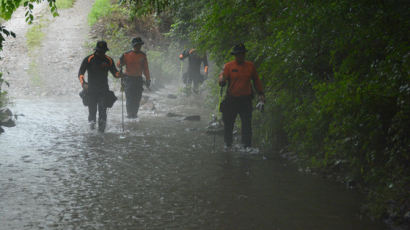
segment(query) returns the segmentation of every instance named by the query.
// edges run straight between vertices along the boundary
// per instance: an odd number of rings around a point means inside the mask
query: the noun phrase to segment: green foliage
[[[168,83],[171,81],[180,79],[180,65],[179,60],[175,57],[178,57],[178,48],[180,47],[172,43],[168,48],[168,50],[157,49],[153,50],[149,50],[147,53],[147,57],[149,61],[149,66],[151,75],[156,79],[156,81],[162,84]]]
[[[26,40],[27,46],[30,52],[34,51],[37,48],[41,45],[42,39],[43,39],[45,35],[42,29],[47,26],[47,22],[43,21],[42,21],[39,23],[31,26],[26,33]]]
[[[38,66],[37,62],[33,60],[33,61],[30,62],[28,70],[28,74],[32,77],[30,79],[32,84],[35,86],[41,86],[43,84],[43,80],[40,75],[39,72]]]
[[[88,21],[89,25],[93,25],[101,18],[108,15],[112,12],[112,6],[110,0],[96,0],[94,3],[90,13],[89,13],[88,17]]]
[[[228,53],[234,44],[244,42],[249,51],[246,56],[255,63],[266,90],[267,103],[265,115],[255,114],[255,137],[262,145],[287,147],[312,167],[333,170],[339,168],[348,173],[350,178],[366,186],[371,202],[372,213],[377,217],[393,212],[400,218],[410,206],[409,153],[410,105],[409,34],[410,3],[406,1],[385,1],[371,2],[363,0],[357,1],[318,1],[227,0],[209,1],[174,1],[170,3],[174,22],[168,35],[172,38],[183,41],[187,39],[196,47],[208,51],[218,67],[233,58]],[[391,202],[398,204],[392,207]]]
[[[71,8],[75,2],[75,0],[56,0],[56,3],[57,9],[64,9]]]
[[[3,79],[3,73],[0,72],[0,108],[3,108],[8,102],[6,95],[7,97],[7,92],[3,90],[2,89],[4,83],[6,85],[9,86],[9,83]]]
[[[110,49],[107,54],[117,61],[123,53],[132,49],[131,42],[132,39],[135,35],[136,30],[140,25],[144,25],[144,28],[151,33],[147,35],[152,35],[157,25],[155,21],[153,21],[151,16],[146,16],[134,19],[127,17],[133,10],[129,8],[116,6],[112,7],[110,15],[102,16],[99,21],[97,27],[103,26],[100,32],[103,35],[103,39],[106,40],[109,48]],[[151,77],[155,83],[155,85],[162,84],[177,79],[179,76],[179,63],[177,50],[179,47],[174,43],[169,44],[168,48],[164,50],[160,45],[150,44],[146,40],[146,44],[142,46],[142,51],[146,53],[149,65],[150,73]],[[96,41],[92,41],[92,43],[88,45],[91,50],[95,45]],[[144,35],[144,31],[137,31],[141,35],[145,41]],[[98,36],[98,40],[102,38]]]
[[[172,4],[173,1],[165,0],[120,0],[120,4],[128,6],[131,6],[131,12],[134,14],[143,15],[147,14],[158,13],[158,14],[162,12],[168,7]]]
[[[16,37],[15,33],[6,29],[5,28],[4,26],[0,26],[0,51],[1,51],[3,46],[2,45],[4,40],[5,42],[5,36],[11,36],[15,38]]]

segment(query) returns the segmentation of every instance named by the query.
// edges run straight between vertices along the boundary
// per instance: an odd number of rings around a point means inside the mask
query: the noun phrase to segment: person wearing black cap
[[[98,110],[98,131],[104,132],[106,125],[107,115],[106,111],[107,107],[104,103],[109,92],[108,77],[108,70],[115,78],[121,78],[120,73],[115,66],[112,58],[104,54],[109,50],[105,41],[98,41],[95,48],[95,52],[87,57],[83,60],[79,70],[78,77],[83,88],[88,91],[89,96],[88,101],[89,114],[88,119],[91,129],[95,129],[97,108]],[[84,77],[86,70],[88,73],[88,82],[86,82]]]
[[[227,93],[222,105],[221,110],[223,114],[224,130],[224,139],[226,147],[231,147],[233,140],[233,130],[235,121],[238,114],[239,114],[241,121],[241,133],[242,143],[244,147],[251,147],[252,131],[251,125],[252,115],[252,105],[253,91],[251,82],[253,82],[255,88],[259,96],[259,100],[264,101],[265,99],[262,85],[261,83],[255,67],[253,63],[245,60],[245,54],[247,51],[243,44],[239,44],[234,46],[231,54],[235,56],[235,60],[227,63],[224,66],[223,72],[219,75],[219,83],[221,87],[228,83]]]
[[[192,83],[193,83],[193,92],[195,93],[199,93],[198,89],[200,84],[204,81],[208,73],[208,63],[206,54],[202,55],[200,55],[196,49],[185,49],[179,56],[179,60],[183,60],[188,57],[188,71],[184,74],[183,79],[184,84],[185,82],[186,88],[189,92],[190,91]],[[203,63],[204,67],[204,72],[206,76],[201,75],[200,71],[201,63]]]
[[[133,47],[133,50],[127,52],[122,55],[117,63],[118,68],[122,68],[125,64],[124,85],[126,98],[126,102],[127,118],[137,118],[137,116],[141,99],[142,98],[143,86],[144,81],[142,77],[143,73],[146,79],[145,83],[148,89],[151,83],[149,70],[147,58],[145,53],[141,51],[141,48],[144,43],[140,37],[135,37],[137,38],[133,38],[131,42]]]

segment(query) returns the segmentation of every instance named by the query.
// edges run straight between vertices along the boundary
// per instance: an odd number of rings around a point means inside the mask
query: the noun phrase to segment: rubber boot
[[[95,121],[90,121],[89,124],[90,129],[93,130],[95,129],[96,123]]]
[[[105,131],[106,125],[106,121],[102,120],[100,121],[99,122],[98,127],[98,131],[102,133]]]

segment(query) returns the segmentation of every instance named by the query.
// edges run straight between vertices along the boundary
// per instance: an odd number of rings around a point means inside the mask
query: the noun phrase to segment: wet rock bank
[[[4,132],[4,129],[1,127],[13,127],[16,125],[15,122],[13,115],[10,109],[6,108],[1,108],[0,111],[0,134]]]

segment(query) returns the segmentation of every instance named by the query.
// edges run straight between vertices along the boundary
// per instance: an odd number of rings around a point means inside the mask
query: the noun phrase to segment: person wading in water
[[[224,66],[223,72],[219,75],[219,85],[223,87],[228,82],[227,94],[221,105],[222,118],[224,123],[224,139],[226,147],[231,147],[233,140],[233,130],[235,121],[238,114],[239,114],[241,121],[241,129],[242,143],[244,147],[251,147],[252,131],[251,123],[252,119],[252,105],[253,93],[251,81],[259,96],[259,100],[264,102],[265,98],[263,89],[255,67],[253,63],[245,60],[245,54],[247,51],[243,44],[239,44],[234,46],[231,54],[235,56],[235,60],[227,63]]]
[[[189,62],[188,69],[188,70],[183,76],[183,81],[185,84],[187,93],[191,93],[191,86],[193,83],[193,92],[197,94],[200,93],[198,89],[200,84],[206,79],[208,72],[208,63],[206,54],[202,55],[201,55],[194,49],[185,50],[178,56],[181,61],[188,57]],[[200,71],[201,63],[203,63],[205,76],[201,75]]]
[[[150,75],[147,58],[145,53],[141,51],[141,48],[144,43],[140,37],[135,37],[137,38],[133,38],[131,42],[133,47],[133,50],[127,52],[122,55],[116,65],[120,68],[125,65],[124,84],[126,98],[126,102],[127,118],[137,118],[137,116],[142,96],[144,80],[142,76],[143,73],[146,79],[145,83],[148,89],[151,82]]]
[[[98,132],[104,132],[105,130],[107,118],[107,113],[106,98],[109,92],[108,77],[108,70],[115,78],[121,78],[120,73],[115,66],[112,58],[104,54],[109,50],[105,41],[98,41],[96,45],[94,53],[84,58],[79,70],[78,77],[82,86],[88,93],[88,102],[89,114],[88,119],[91,129],[95,129],[97,108],[98,110]],[[86,82],[84,77],[86,70],[88,73],[88,82]]]

